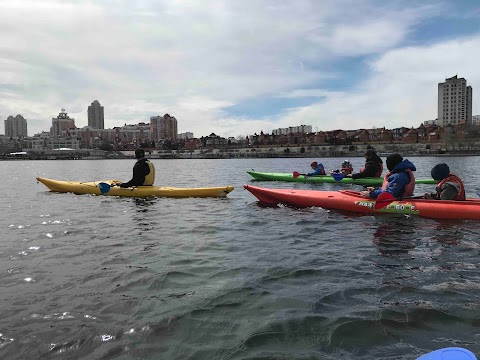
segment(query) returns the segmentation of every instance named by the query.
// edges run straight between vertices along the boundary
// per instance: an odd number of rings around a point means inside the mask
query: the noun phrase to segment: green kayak
[[[277,181],[292,182],[315,183],[342,183],[372,186],[381,185],[383,182],[383,177],[377,178],[367,178],[353,179],[348,177],[337,180],[332,175],[323,175],[311,176],[299,175],[298,177],[294,177],[293,173],[268,173],[252,171],[247,171],[256,181]],[[431,179],[416,179],[416,184],[436,184],[435,180]]]

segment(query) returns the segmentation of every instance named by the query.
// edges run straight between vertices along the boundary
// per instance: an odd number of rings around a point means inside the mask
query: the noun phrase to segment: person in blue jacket
[[[313,170],[312,172],[306,174],[307,176],[322,175],[326,175],[324,167],[322,164],[315,161],[310,165]]]
[[[388,192],[396,198],[407,196],[411,196],[413,193],[415,185],[415,178],[412,171],[416,171],[415,165],[407,159],[403,159],[402,155],[396,154],[392,154],[387,157],[386,162],[389,171],[385,176],[382,188],[376,189],[370,187],[365,191],[361,192],[364,197],[371,198],[377,198],[382,192]]]

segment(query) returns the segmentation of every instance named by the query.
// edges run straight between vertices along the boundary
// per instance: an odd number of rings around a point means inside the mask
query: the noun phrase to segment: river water
[[[0,161],[2,179],[0,217],[0,359],[411,359],[440,347],[459,346],[480,354],[480,221],[443,221],[401,216],[357,216],[319,209],[263,208],[241,185],[252,182],[245,170],[270,171],[307,171],[311,159],[153,160],[157,170],[157,184],[184,187],[232,185],[236,188],[227,199],[137,199],[52,193],[34,180],[36,176],[67,180],[88,181],[109,179],[130,180],[133,160],[24,161]],[[480,157],[414,158],[418,177],[428,177],[431,166],[444,161],[465,180],[468,195],[474,197],[480,189]],[[362,189],[355,185],[254,182],[259,186],[326,190],[346,188]],[[343,159],[321,159],[327,169],[337,168]],[[417,194],[434,189],[432,185],[417,185]],[[350,159],[357,170],[363,159]]]

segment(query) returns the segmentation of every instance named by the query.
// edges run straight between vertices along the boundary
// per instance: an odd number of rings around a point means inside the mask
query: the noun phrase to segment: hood
[[[396,165],[392,171],[392,173],[401,172],[407,170],[405,169],[409,169],[412,171],[416,171],[416,168],[413,163],[408,160],[409,159],[404,159],[403,161]]]

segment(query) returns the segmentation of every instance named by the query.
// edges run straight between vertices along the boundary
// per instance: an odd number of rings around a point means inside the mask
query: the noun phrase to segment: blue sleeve
[[[410,181],[408,173],[398,173],[389,177],[388,185],[386,190],[379,189],[375,190],[370,193],[370,198],[377,198],[381,192],[388,192],[392,194],[396,198],[400,197],[401,192]]]
[[[324,166],[321,164],[319,164],[315,169],[314,171],[307,174],[308,176],[317,175],[321,175],[324,171]]]

